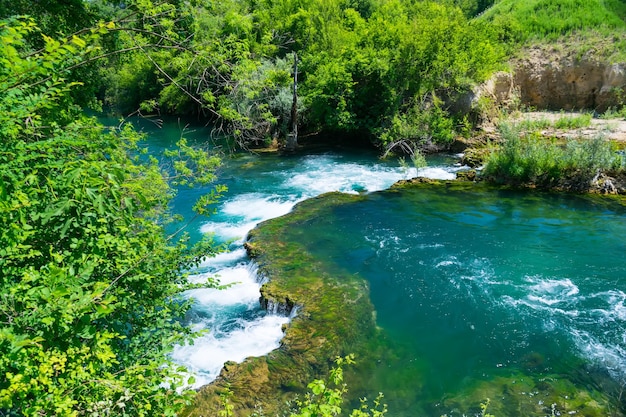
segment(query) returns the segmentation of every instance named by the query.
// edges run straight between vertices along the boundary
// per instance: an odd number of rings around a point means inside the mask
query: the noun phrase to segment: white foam
[[[212,233],[217,237],[226,240],[238,240],[241,242],[254,227],[259,223],[265,220],[283,215],[289,212],[297,202],[290,198],[283,200],[279,199],[276,195],[268,196],[258,193],[250,193],[237,196],[225,202],[217,211],[228,218],[222,221],[214,221],[208,222],[201,226],[201,233]]]
[[[240,223],[235,223],[235,224],[223,222],[209,222],[204,224],[200,229],[202,233],[213,233],[218,237],[225,240],[237,240],[240,244],[247,235],[258,223],[257,221],[250,221],[252,222]]]
[[[231,267],[225,267],[219,270],[219,274],[204,273],[190,276],[189,280],[194,283],[202,282],[207,276],[216,277],[219,281],[219,285],[230,285],[225,289],[204,288],[187,291],[185,295],[204,305],[212,304],[221,305],[226,305],[258,303],[260,287],[261,286],[256,278],[257,274],[257,270],[254,265],[247,263],[241,263]]]
[[[242,283],[238,283],[227,290],[209,289],[196,289],[186,292],[186,296],[192,298],[197,302],[202,304],[203,306],[214,305],[225,305],[246,304],[244,305],[258,304],[260,287],[260,284]]]
[[[572,329],[571,333],[578,348],[583,354],[587,358],[593,362],[607,369],[610,374],[615,378],[623,382],[626,380],[626,349],[620,346],[613,344],[603,343],[589,333],[581,330]]]
[[[602,323],[609,321],[615,322],[626,321],[626,307],[625,303],[626,299],[626,293],[618,290],[612,290],[608,291],[597,293],[589,297],[589,299],[599,300],[604,306],[604,308],[596,308],[591,311],[593,314],[596,320]]]
[[[289,212],[297,202],[328,192],[337,191],[353,194],[383,190],[399,180],[418,175],[418,170],[380,163],[364,163],[346,162],[343,157],[336,155],[319,155],[305,158],[293,169],[270,172],[277,183],[271,185],[271,192],[265,193],[256,191],[228,197],[217,210],[218,214],[210,221],[201,226],[202,233],[213,233],[218,241],[235,240],[236,250],[205,259],[200,266],[204,271],[190,277],[191,282],[200,282],[217,275],[222,284],[234,284],[226,290],[200,289],[190,291],[185,294],[194,298],[197,316],[192,326],[197,329],[212,329],[211,333],[198,338],[191,346],[176,346],[173,355],[174,361],[188,367],[190,372],[196,377],[195,388],[215,380],[226,361],[243,361],[246,357],[263,355],[278,347],[282,336],[282,325],[288,322],[290,318],[271,314],[244,320],[239,314],[245,311],[245,316],[260,314],[259,298],[260,288],[256,271],[249,268],[245,251],[241,246],[246,236],[260,222],[283,215]],[[456,175],[442,168],[431,167],[419,170],[419,175],[432,178],[453,179]],[[382,245],[399,243],[388,237]]]
[[[550,306],[562,303],[571,303],[576,301],[575,296],[579,294],[579,289],[569,278],[561,279],[544,279],[540,277],[526,277],[526,281],[533,284],[528,289],[528,300]]]
[[[251,220],[260,221],[281,216],[289,212],[295,203],[294,201],[284,201],[278,196],[274,195],[268,196],[258,193],[251,193],[238,196],[226,202],[220,210],[223,213],[235,217],[240,217],[246,220]]]
[[[454,265],[458,265],[458,262],[455,260],[445,260],[436,264],[435,267],[438,268],[446,266]]]
[[[338,157],[325,155],[305,158],[297,173],[286,173],[285,184],[290,188],[299,190],[308,197],[319,195],[327,192],[338,191],[351,194],[357,194],[361,192],[369,192],[382,190],[390,186],[397,181],[405,177],[404,168],[387,166],[382,164],[368,165],[341,161]]]
[[[336,169],[332,171],[334,175],[326,176],[319,172],[306,172],[295,175],[288,180],[291,186],[305,190],[311,196],[319,195],[327,192],[338,191],[350,194],[357,194],[361,192],[382,190],[387,187],[400,178],[398,174],[385,172],[383,171],[376,174],[370,171],[366,171],[361,167],[355,166],[354,176],[351,177]],[[349,169],[344,166],[343,169]]]
[[[625,293],[619,290],[604,291],[592,294],[581,294],[581,288],[568,278],[546,278],[539,276],[525,277],[526,285],[519,286],[524,295],[518,299],[508,295],[502,297],[502,301],[515,308],[525,309],[527,314],[542,318],[546,331],[561,331],[567,333],[583,357],[605,369],[615,378],[621,381],[626,381],[626,340],[623,323],[626,318]]]
[[[456,179],[456,173],[452,172],[448,169],[437,167],[426,167],[424,168],[420,168],[417,172],[416,176],[421,177],[432,179],[445,180],[452,180]]]
[[[247,255],[246,251],[242,246],[236,249],[231,251],[220,253],[212,257],[208,257],[204,259],[200,265],[200,267],[205,268],[216,268],[221,267],[235,263],[243,261],[247,259]]]
[[[174,361],[187,367],[190,372],[195,375],[196,381],[191,388],[197,388],[213,381],[219,374],[224,364],[228,361],[241,362],[250,356],[261,356],[279,347],[282,336],[282,325],[289,321],[288,317],[273,315],[267,315],[254,321],[246,322],[238,329],[230,332],[222,337],[218,337],[213,333],[209,333],[196,339],[192,345],[176,346],[172,355]]]

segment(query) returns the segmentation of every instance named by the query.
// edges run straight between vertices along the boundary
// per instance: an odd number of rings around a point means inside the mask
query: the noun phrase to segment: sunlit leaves
[[[190,396],[176,394],[175,388],[185,383],[178,369],[170,365],[167,354],[175,342],[183,342],[192,333],[179,322],[190,303],[178,300],[179,291],[186,286],[185,271],[215,251],[206,242],[196,250],[188,247],[184,237],[174,242],[167,239],[161,226],[169,220],[168,205],[173,193],[160,164],[151,159],[140,165],[139,158],[130,156],[141,136],[128,126],[110,132],[76,111],[69,93],[80,85],[66,82],[60,75],[68,66],[89,59],[86,54],[95,38],[113,26],[102,23],[84,36],[61,40],[43,36],[45,47],[37,52],[29,51],[24,37],[37,31],[28,20],[0,23],[0,34],[6,41],[0,48],[12,60],[0,59],[0,367],[0,413],[34,416],[171,415],[183,407]],[[211,183],[219,160],[182,142],[177,159],[181,183]],[[215,198],[220,189],[201,202],[202,208]]]
[[[347,387],[344,383],[343,366],[354,364],[354,355],[347,355],[349,356],[336,358],[335,362],[336,366],[331,369],[327,380],[319,379],[307,384],[310,391],[303,400],[296,400],[297,410],[291,413],[289,417],[329,417],[341,415],[343,405],[344,397],[347,392]],[[350,413],[350,417],[381,417],[387,414],[387,405],[382,403],[383,395],[380,393],[371,406],[366,398],[361,400],[361,406]]]

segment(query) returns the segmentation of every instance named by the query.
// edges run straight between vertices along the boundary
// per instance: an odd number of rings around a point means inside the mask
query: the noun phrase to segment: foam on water
[[[622,384],[626,382],[626,347],[615,344],[603,342],[588,332],[577,329],[572,329],[571,333],[576,345],[583,355],[593,363],[607,370],[610,375]]]
[[[173,354],[174,361],[186,366],[196,379],[195,388],[208,383],[216,378],[226,361],[242,362],[246,357],[263,355],[278,347],[282,336],[282,327],[290,318],[275,313],[262,311],[258,302],[260,295],[260,280],[255,269],[251,267],[242,244],[248,233],[260,222],[286,214],[300,201],[328,192],[337,191],[353,194],[383,190],[399,180],[417,176],[444,179],[453,179],[458,168],[429,167],[418,170],[383,163],[355,162],[336,154],[305,156],[292,168],[265,172],[260,180],[263,184],[253,184],[251,190],[230,191],[217,209],[217,214],[208,222],[201,226],[201,233],[212,233],[218,241],[231,241],[231,251],[204,260],[198,273],[190,277],[191,282],[200,283],[211,277],[218,277],[221,284],[232,284],[226,290],[200,289],[188,291],[185,295],[193,298],[195,303],[191,313],[189,325],[198,330],[209,329],[209,333],[197,339],[193,345],[177,346]],[[392,239],[386,244],[398,244]]]
[[[528,288],[529,293],[527,297],[530,302],[535,302],[549,306],[566,303],[565,304],[574,302],[576,300],[575,296],[579,294],[579,289],[569,278],[561,279],[542,279],[539,277],[526,277],[526,281],[531,284]]]
[[[342,158],[335,155],[308,156],[300,166],[297,172],[290,172],[284,173],[285,183],[288,187],[300,190],[307,197],[319,195],[323,193],[335,191],[352,194],[357,194],[361,192],[370,192],[382,190],[387,188],[397,181],[415,177],[425,177],[433,179],[455,179],[456,173],[465,167],[427,167],[418,169],[414,168],[406,168],[381,164],[361,164],[342,161]]]
[[[622,382],[626,382],[626,334],[623,330],[626,323],[626,293],[618,290],[613,290],[589,293],[578,284],[567,278],[561,278],[534,276],[526,276],[522,284],[517,286],[518,296],[506,295],[500,300],[524,315],[529,315],[542,319],[546,331],[558,331],[570,338],[581,355],[592,363],[609,372],[612,377]]]
[[[186,292],[186,296],[193,298],[195,302],[205,305],[209,304],[226,305],[258,303],[260,287],[260,283],[256,282],[256,276],[252,273],[257,269],[252,269],[247,265],[238,265],[233,267],[221,269],[217,277],[221,285],[230,285],[226,290],[214,289],[210,288],[204,289],[195,289]],[[195,283],[195,277],[191,276],[190,280]],[[206,275],[202,273],[200,276]]]
[[[213,331],[196,339],[193,345],[176,346],[172,355],[174,361],[185,366],[194,375],[196,380],[191,388],[197,388],[212,382],[219,374],[224,364],[228,361],[241,362],[246,358],[252,356],[261,356],[279,347],[280,340],[282,336],[282,326],[289,321],[289,317],[274,315],[266,315],[250,321],[239,321],[237,328],[218,338]]]
[[[248,221],[253,220],[260,221],[280,216],[289,212],[294,205],[294,201],[284,201],[279,195],[273,195],[269,196],[258,193],[250,193],[237,196],[225,203],[220,210],[225,214],[234,217],[240,217]]]
[[[213,257],[208,257],[204,259],[200,266],[202,268],[217,268],[226,266],[241,262],[247,260],[247,255],[245,250],[243,247],[239,247],[230,251],[217,254]]]
[[[247,222],[234,223],[222,222],[206,222],[201,228],[201,233],[211,233],[218,237],[219,239],[227,241],[236,241],[241,244],[248,233],[248,232],[254,228],[260,221],[249,221]]]
[[[271,218],[278,217],[287,213],[291,210],[297,201],[289,195],[285,200],[276,195],[266,196],[259,193],[248,193],[241,195],[235,196],[222,204],[218,210],[223,220],[205,223],[201,228],[202,233],[212,233],[218,237],[225,240],[238,240],[242,241],[251,230],[260,222]]]
[[[456,177],[456,171],[459,170],[446,169],[438,167],[427,167],[417,170],[416,176],[423,177],[431,179],[448,180],[454,180]]]

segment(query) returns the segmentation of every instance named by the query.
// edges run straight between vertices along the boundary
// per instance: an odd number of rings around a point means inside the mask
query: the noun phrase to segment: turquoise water
[[[479,400],[502,391],[478,388],[483,381],[523,374],[538,381],[545,377],[566,379],[581,387],[616,391],[626,380],[626,264],[623,259],[626,248],[626,220],[624,207],[605,201],[574,196],[505,191],[453,190],[440,187],[427,187],[415,190],[371,194],[365,202],[340,206],[308,224],[317,236],[325,236],[325,246],[312,245],[309,249],[319,257],[364,277],[371,283],[371,297],[377,311],[377,323],[389,334],[394,352],[383,359],[374,370],[368,369],[366,388],[384,392],[393,406],[391,416],[427,415],[439,416],[452,410],[445,400],[459,394],[470,397],[476,389],[484,391]],[[499,415],[521,415],[501,410]]]
[[[620,388],[626,380],[626,262],[626,219],[623,207],[602,200],[566,195],[426,187],[413,191],[376,193],[399,180],[417,175],[452,179],[457,168],[453,157],[433,158],[425,170],[406,169],[397,161],[380,161],[374,152],[334,148],[293,156],[242,154],[226,158],[217,180],[230,188],[216,207],[217,214],[208,219],[196,219],[187,229],[195,240],[203,233],[213,233],[218,241],[229,242],[230,252],[207,260],[191,279],[199,283],[208,276],[219,276],[223,283],[237,283],[227,291],[197,290],[186,294],[196,300],[188,325],[210,331],[191,346],[178,346],[173,358],[188,367],[197,377],[197,386],[213,381],[226,361],[262,355],[278,347],[287,316],[261,310],[258,302],[261,280],[242,247],[246,234],[260,221],[285,214],[298,202],[330,191],[370,193],[363,203],[338,206],[322,218],[309,221],[303,240],[322,243],[309,249],[323,260],[354,272],[370,282],[372,300],[377,311],[377,323],[389,339],[389,348],[374,365],[365,367],[352,388],[361,396],[383,391],[390,405],[390,417],[478,414],[477,403],[491,397],[495,415],[550,415],[549,402],[558,402],[538,388],[543,380],[563,380],[585,389],[597,389],[618,397]],[[183,134],[198,143],[207,143],[208,129],[185,129],[177,122],[166,123],[164,128],[143,122],[151,152],[157,157]],[[193,201],[207,189],[180,189],[172,208],[190,221]],[[494,404],[500,397],[512,403],[513,393],[542,406],[539,414],[507,410]],[[595,415],[581,409],[566,409],[558,403],[562,414]],[[467,408],[458,400],[459,396],[474,401]],[[218,142],[210,144],[216,150],[225,150]],[[497,389],[484,385],[499,381]],[[518,392],[510,387],[523,386]]]
[[[191,207],[199,196],[207,192],[208,188],[180,189],[172,204],[172,211],[184,217],[184,221],[171,227],[172,231],[187,222],[191,222],[186,229],[194,241],[207,232],[212,234],[218,243],[228,243],[229,252],[208,259],[190,278],[193,282],[203,282],[208,277],[218,277],[221,283],[233,285],[228,290],[198,289],[184,294],[195,299],[194,307],[188,318],[188,324],[198,330],[208,331],[192,345],[175,347],[173,359],[186,366],[196,377],[196,388],[215,379],[226,361],[242,362],[248,356],[261,356],[277,348],[283,335],[282,326],[291,319],[276,312],[266,312],[259,307],[260,287],[264,278],[257,274],[256,267],[248,258],[243,246],[246,234],[261,221],[288,213],[299,201],[332,191],[340,191],[353,194],[385,189],[398,180],[418,175],[417,169],[404,167],[396,160],[380,161],[375,150],[351,150],[339,147],[327,147],[299,155],[281,156],[275,154],[231,153],[223,142],[210,140],[211,129],[187,125],[176,120],[167,120],[163,123],[146,120],[133,120],[137,127],[147,134],[145,145],[153,156],[161,158],[165,149],[171,149],[182,135],[191,143],[206,146],[209,151],[222,153],[224,165],[219,169],[217,183],[228,186],[228,190],[216,205],[216,214],[208,218],[194,218]],[[418,174],[440,178],[454,178],[453,158],[440,158],[429,167],[421,170]]]

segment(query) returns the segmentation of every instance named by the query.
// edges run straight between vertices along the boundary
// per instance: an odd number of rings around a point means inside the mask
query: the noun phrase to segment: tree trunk
[[[293,82],[293,96],[291,112],[291,132],[287,134],[286,151],[294,151],[298,145],[297,118],[297,82],[298,62],[298,58],[296,53],[294,51],[294,59]]]

